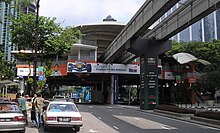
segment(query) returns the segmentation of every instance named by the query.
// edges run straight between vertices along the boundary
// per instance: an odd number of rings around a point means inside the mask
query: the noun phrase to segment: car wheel
[[[79,132],[80,131],[80,127],[76,127],[74,128],[76,132]]]
[[[48,131],[50,129],[46,126],[44,126],[44,131]]]
[[[25,130],[21,130],[23,131],[18,131],[18,133],[25,133]]]

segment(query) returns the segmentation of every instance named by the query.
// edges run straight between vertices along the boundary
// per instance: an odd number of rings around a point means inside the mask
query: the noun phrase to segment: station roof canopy
[[[95,41],[97,45],[98,49],[97,50],[97,54],[98,58],[104,53],[106,49],[116,37],[121,31],[125,26],[125,24],[119,23],[109,15],[106,19],[103,19],[103,22],[99,23],[95,23],[87,24],[76,26],[76,28],[77,28],[84,34],[83,38],[84,40],[88,40]]]

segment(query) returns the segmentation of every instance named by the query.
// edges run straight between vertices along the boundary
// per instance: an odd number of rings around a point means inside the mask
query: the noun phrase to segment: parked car
[[[8,98],[4,98],[0,97],[0,102],[4,102],[5,101],[9,102],[12,101]]]
[[[74,128],[76,132],[80,131],[80,127],[83,125],[82,118],[82,117],[77,107],[73,102],[59,101],[51,101],[47,107],[47,109],[43,112],[43,116],[44,130],[46,131],[51,127],[65,127]]]
[[[67,100],[65,96],[58,95],[54,95],[56,96],[53,96],[52,100],[55,101],[66,101]]]
[[[16,103],[11,102],[7,101],[3,101],[5,102],[0,102],[0,131],[6,132],[7,131],[14,131],[22,133],[24,133],[26,128],[25,127],[25,118],[21,111]]]

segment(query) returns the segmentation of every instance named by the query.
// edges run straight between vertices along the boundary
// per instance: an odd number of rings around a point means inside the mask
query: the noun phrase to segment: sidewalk
[[[194,105],[188,104],[181,104],[177,105],[177,106],[185,108],[196,109],[204,110],[215,111],[220,111],[220,103],[215,103],[212,105],[207,105],[207,103],[199,103],[201,104],[196,103],[198,104],[192,104]]]
[[[167,111],[159,110],[156,109],[152,110],[144,110],[140,109],[140,106],[136,106],[122,105],[117,105],[123,108],[130,109],[131,109],[142,112],[149,113],[153,114],[167,117],[180,120],[189,122],[199,124],[216,128],[219,128],[220,130],[220,120],[206,119],[208,118],[198,117],[193,115],[195,114],[184,114]],[[220,104],[217,105],[219,106],[213,106],[215,107],[209,106],[205,106],[207,105],[201,106],[193,106],[189,105],[185,106],[182,105],[182,107],[193,108],[191,109],[201,110],[199,111],[203,110],[205,111],[210,109],[211,108],[216,108],[214,109],[220,111]]]

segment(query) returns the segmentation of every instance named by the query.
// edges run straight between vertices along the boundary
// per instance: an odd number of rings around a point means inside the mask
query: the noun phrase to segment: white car
[[[44,111],[43,116],[44,130],[46,131],[51,127],[67,127],[74,128],[76,132],[80,131],[80,127],[83,125],[82,118],[81,114],[79,112],[77,107],[74,103],[70,102],[58,101],[53,101],[51,102],[50,102],[46,110]]]
[[[13,131],[19,132],[21,133],[25,133],[25,118],[21,111],[16,103],[11,103],[13,102],[4,101],[6,102],[0,102],[0,132]]]

